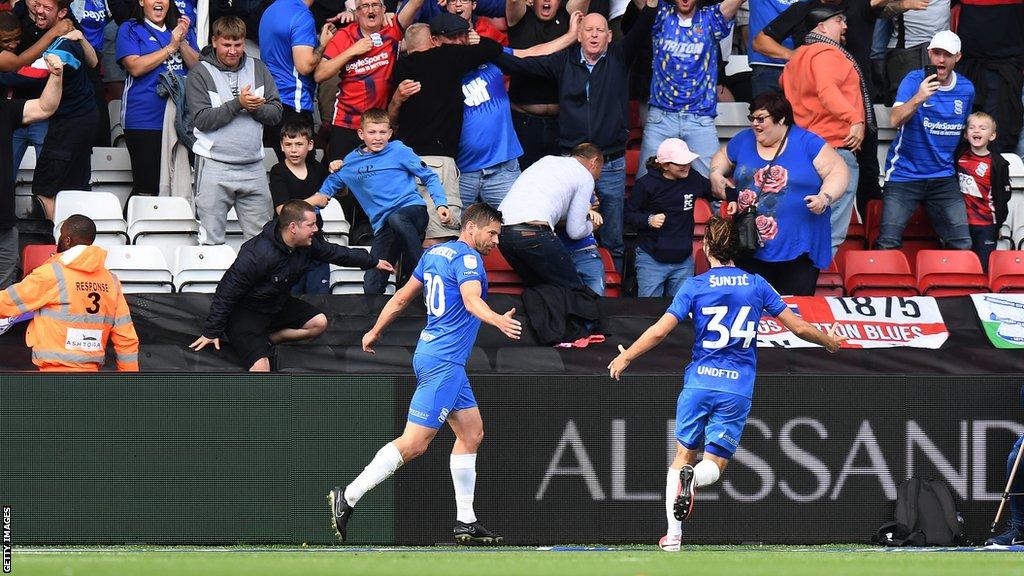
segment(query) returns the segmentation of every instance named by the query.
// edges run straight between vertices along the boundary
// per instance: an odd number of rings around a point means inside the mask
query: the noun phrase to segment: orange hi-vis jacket
[[[32,360],[42,371],[98,371],[105,361],[106,344],[109,337],[115,349],[118,371],[138,371],[138,339],[120,283],[104,266],[107,251],[97,246],[78,245],[53,256],[18,283],[0,292],[0,316],[14,316],[33,311],[37,312],[26,330],[26,344],[32,348]]]

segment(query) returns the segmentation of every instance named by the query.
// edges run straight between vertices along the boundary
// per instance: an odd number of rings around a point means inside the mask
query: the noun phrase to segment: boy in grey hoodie
[[[192,149],[196,156],[196,175],[195,202],[200,225],[200,243],[210,245],[224,244],[227,214],[234,205],[245,240],[257,235],[272,217],[273,207],[263,159],[262,135],[263,127],[279,123],[282,113],[282,104],[273,79],[263,61],[244,55],[245,23],[235,16],[225,16],[214,22],[212,29],[212,48],[203,51],[199,64],[191,69],[187,79],[186,95],[189,112],[192,116],[196,141]]]

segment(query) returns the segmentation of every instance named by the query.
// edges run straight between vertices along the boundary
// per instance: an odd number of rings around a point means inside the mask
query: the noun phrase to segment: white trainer
[[[681,540],[681,536],[671,536],[667,535],[660,538],[658,545],[663,551],[670,552],[676,552],[680,551]]]

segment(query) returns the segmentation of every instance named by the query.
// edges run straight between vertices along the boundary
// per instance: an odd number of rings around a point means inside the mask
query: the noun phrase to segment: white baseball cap
[[[928,46],[928,50],[936,49],[940,49],[954,55],[959,54],[961,50],[961,41],[957,34],[949,30],[945,30],[939,32],[934,35]]]
[[[683,165],[690,164],[700,156],[690,151],[687,145],[683,140],[676,138],[668,138],[659,145],[656,155],[656,162],[661,163],[671,163]]]

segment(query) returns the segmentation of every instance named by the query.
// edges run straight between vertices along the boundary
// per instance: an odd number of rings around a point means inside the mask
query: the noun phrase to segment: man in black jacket
[[[547,56],[524,58],[503,54],[496,63],[508,72],[538,75],[557,81],[559,93],[559,145],[565,153],[584,141],[598,145],[604,156],[604,166],[596,187],[604,224],[599,232],[599,242],[611,252],[616,268],[621,271],[624,247],[622,235],[625,186],[625,163],[624,154],[628,130],[629,68],[639,49],[651,41],[651,29],[659,0],[648,0],[635,24],[624,38],[611,43],[612,33],[604,17],[595,13],[587,14],[580,28],[578,44]]]
[[[269,354],[272,346],[282,342],[314,338],[325,331],[328,323],[325,315],[314,306],[291,296],[290,291],[314,261],[330,262],[342,266],[356,266],[363,269],[375,268],[392,273],[393,267],[385,260],[374,260],[366,250],[348,248],[329,243],[317,234],[315,209],[303,200],[286,202],[277,218],[266,225],[261,233],[242,245],[237,259],[219,282],[202,335],[189,346],[197,352],[210,343],[220,350],[220,336],[226,332],[248,371],[265,372],[270,370]]]

